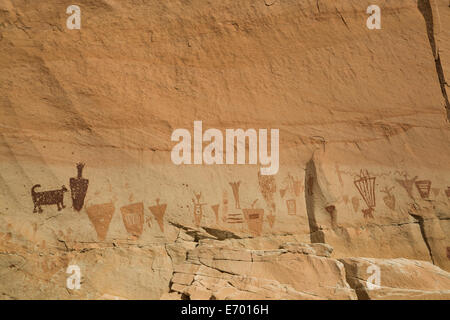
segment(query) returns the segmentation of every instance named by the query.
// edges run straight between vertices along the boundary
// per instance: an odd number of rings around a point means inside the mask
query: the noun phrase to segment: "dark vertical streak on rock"
[[[360,279],[355,278],[355,275],[357,275],[357,270],[356,265],[353,265],[348,263],[344,260],[340,259],[337,259],[344,265],[346,282],[347,282],[350,287],[354,290],[358,300],[371,300],[366,288],[361,284]]]
[[[426,24],[428,37],[433,54],[435,61],[436,70],[441,89],[442,94],[445,102],[445,106],[447,113],[447,120],[450,120],[450,103],[446,89],[446,84],[447,84],[443,70],[439,53],[437,46],[435,37],[434,32],[433,12],[430,0],[418,0],[418,8],[424,18]]]
[[[424,224],[424,218],[418,215],[414,215],[416,214],[409,213],[410,215],[418,221],[420,228],[421,233],[425,244],[426,245],[429,252],[430,257],[433,264],[435,264],[435,262],[433,256],[431,247],[426,236]]]
[[[311,243],[325,243],[324,234],[319,228],[316,220],[315,209],[315,200],[314,187],[316,179],[316,168],[313,159],[310,159],[306,166],[305,179],[305,195],[306,207],[309,225],[310,231],[310,239]]]

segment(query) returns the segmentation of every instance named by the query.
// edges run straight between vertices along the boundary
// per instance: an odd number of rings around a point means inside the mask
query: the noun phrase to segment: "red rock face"
[[[450,52],[450,13],[447,0],[382,1],[380,30],[367,28],[368,4],[360,0],[294,1],[289,0],[155,1],[83,0],[77,4],[81,13],[80,29],[69,22],[66,1],[0,1],[0,5],[0,274],[5,275],[0,282],[2,297],[21,299],[88,299],[106,297],[142,299],[176,298],[271,299],[441,298],[448,299],[449,245],[450,191],[449,106]],[[181,128],[189,128],[189,158],[205,159],[204,153],[229,155],[245,150],[244,164],[174,164],[170,156],[176,143],[172,133]],[[74,293],[65,289],[67,264],[78,264],[83,272],[81,289]],[[380,265],[383,290],[369,292],[366,281],[371,264]],[[276,175],[262,175],[264,153],[279,157],[279,169]],[[227,145],[226,129],[254,130],[256,134]],[[279,132],[279,152],[271,152],[272,139],[267,138],[267,148],[258,147],[264,132]],[[210,133],[225,150],[213,149],[215,141],[198,139],[192,129],[194,122],[202,122],[202,134]],[[305,277],[293,277],[301,270]]]

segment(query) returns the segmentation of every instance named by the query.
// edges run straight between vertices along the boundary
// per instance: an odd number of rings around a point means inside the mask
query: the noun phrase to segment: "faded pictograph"
[[[240,188],[241,181],[237,181],[239,182],[231,182],[229,183],[232,188],[232,190],[235,202],[235,207],[236,209],[240,209],[241,208],[240,205],[239,186]]]
[[[415,184],[418,191],[422,199],[428,199],[430,194],[431,185],[431,181],[429,180],[418,180],[420,181],[415,181]]]
[[[82,177],[82,172],[85,165],[84,163],[77,163],[76,167],[77,167],[77,178],[70,178],[70,184],[72,203],[73,207],[76,211],[80,211],[83,207],[86,194],[88,188],[89,180]]]
[[[213,211],[215,215],[216,223],[217,225],[219,222],[219,211],[220,205],[218,204],[214,205],[212,205],[211,208]]]
[[[446,189],[445,191],[447,198],[449,198],[450,200],[450,187],[447,187],[447,191]]]
[[[342,174],[345,172],[341,171],[339,164],[335,163],[335,169],[340,183],[341,187],[344,187],[344,183],[343,181]]]
[[[270,227],[273,228],[274,224],[275,224],[276,216],[271,212],[267,215],[267,219]]]
[[[229,210],[228,203],[228,192],[224,190],[223,197],[223,222],[230,224],[242,224],[244,221],[242,213],[240,208],[239,197],[239,187],[242,181],[238,181],[240,182],[229,183],[232,189],[234,198],[235,200],[235,211],[230,212]]]
[[[107,203],[103,204],[99,204],[86,207],[86,211],[88,216],[96,231],[99,240],[101,241],[105,240],[109,227],[111,221],[115,210],[115,207],[113,203]]]
[[[35,191],[42,186],[38,184],[32,187],[31,192],[32,199],[34,206],[33,212],[35,213],[37,212],[42,213],[43,211],[41,205],[56,205],[58,210],[59,211],[65,208],[64,201],[64,193],[68,191],[64,184],[61,189],[41,192]]]
[[[288,181],[288,185],[287,189],[297,197],[299,197],[303,191],[305,189],[301,180],[295,177],[290,174],[288,174],[287,181]]]
[[[284,179],[283,184],[284,188],[280,190],[280,195],[282,199],[287,197],[285,202],[288,215],[296,215],[297,209],[296,197],[300,196],[304,188],[302,182],[300,180],[288,173],[287,177]]]
[[[275,222],[276,216],[273,214],[276,210],[276,205],[274,200],[274,196],[276,192],[277,188],[276,181],[274,176],[263,176],[258,171],[258,177],[259,189],[266,203],[266,205],[270,208],[269,213],[266,217],[270,227],[273,228]]]
[[[375,208],[376,204],[375,197],[375,177],[370,175],[367,170],[361,170],[359,175],[354,181],[354,183],[359,192],[366,204],[368,208],[366,209],[362,209],[365,218],[373,218],[373,212]]]
[[[152,226],[152,218],[153,217],[149,216],[145,218],[145,222],[150,229]]]
[[[440,189],[438,188],[432,188],[432,191],[435,197],[438,197],[440,193]]]
[[[386,194],[383,198],[383,200],[386,206],[392,210],[395,210],[396,199],[394,195],[393,195],[391,191],[395,188],[393,187],[389,187],[391,188],[385,187],[381,190],[380,190],[381,192]]]
[[[256,236],[257,236],[261,235],[263,222],[264,210],[265,209],[262,209],[254,208],[256,203],[259,200],[257,199],[252,203],[251,208],[247,209],[243,209],[243,213],[249,229],[252,234]]]
[[[353,209],[355,213],[358,212],[359,208],[359,203],[360,201],[358,197],[352,197],[352,200],[351,198]]]
[[[276,211],[276,205],[274,201],[274,193],[275,195],[277,189],[276,182],[274,176],[261,175],[258,171],[258,176],[259,188],[262,195],[267,205],[272,211]]]
[[[140,237],[143,231],[144,221],[144,204],[141,202],[136,203],[124,206],[120,208],[124,225],[128,233],[138,238]]]
[[[410,179],[408,179],[408,175],[405,171],[403,174],[403,178],[404,177],[402,180],[398,179],[396,179],[397,183],[399,183],[406,191],[409,197],[414,200],[413,193],[412,195],[413,186],[418,177],[416,175],[414,178]]]
[[[326,139],[322,136],[311,136],[309,138],[311,145],[315,146],[315,148],[321,148],[325,153],[326,147]]]
[[[149,208],[156,220],[159,226],[161,231],[164,232],[164,216],[167,208],[167,204],[160,204],[160,198],[156,199],[156,205],[152,206],[149,207]]]
[[[228,193],[227,191],[223,191],[222,198],[222,221],[225,222],[227,221],[228,207]]]
[[[286,203],[287,209],[289,215],[296,215],[297,211],[296,206],[296,200],[294,199],[289,199],[285,201],[287,202]]]
[[[343,195],[342,200],[343,201],[345,205],[347,205],[349,201],[349,196],[347,195]]]
[[[228,213],[227,216],[226,222],[232,224],[242,224],[243,222],[243,218],[242,213]]]

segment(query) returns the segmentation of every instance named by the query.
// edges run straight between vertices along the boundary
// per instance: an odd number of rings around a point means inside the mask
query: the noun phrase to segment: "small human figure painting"
[[[383,200],[386,206],[392,210],[395,210],[395,204],[396,200],[394,195],[390,192],[395,188],[393,187],[389,187],[391,188],[386,187],[381,190],[380,191],[386,194],[383,198]]]
[[[207,205],[205,204],[207,203],[200,203],[200,199],[201,199],[202,194],[201,192],[197,194],[193,194],[195,195],[195,200],[193,197],[192,201],[194,205],[194,212],[193,210],[194,216],[194,221],[196,226],[198,227],[200,226],[203,215],[203,206]]]

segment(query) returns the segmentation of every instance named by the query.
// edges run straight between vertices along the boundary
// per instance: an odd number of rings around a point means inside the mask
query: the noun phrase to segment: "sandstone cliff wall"
[[[447,0],[329,0],[157,1],[79,0],[83,22],[80,30],[66,29],[66,9],[72,1],[1,0],[0,13],[0,297],[76,299],[110,297],[155,299],[164,298],[243,298],[340,299],[449,297],[450,282],[450,106],[448,97],[450,72],[450,8]],[[280,169],[275,176],[260,176],[256,165],[174,165],[170,157],[172,132],[178,128],[192,129],[194,121],[201,120],[204,128],[280,129]],[[64,197],[66,208],[43,206],[43,213],[35,212],[30,189],[40,183],[40,191],[68,187]],[[81,211],[73,210],[69,178],[76,178],[78,162],[86,163],[81,175],[90,181]],[[381,266],[383,291],[370,291],[359,278],[370,262]],[[80,265],[83,279],[80,291],[66,289],[67,265]],[[382,30],[369,30],[366,26],[368,5],[379,4],[382,14]],[[398,269],[416,276],[401,278]]]

